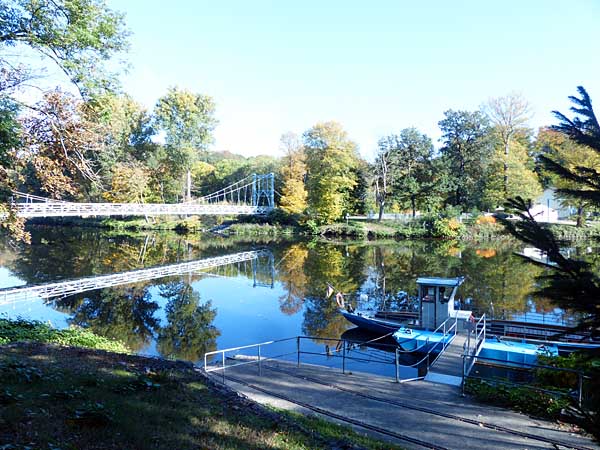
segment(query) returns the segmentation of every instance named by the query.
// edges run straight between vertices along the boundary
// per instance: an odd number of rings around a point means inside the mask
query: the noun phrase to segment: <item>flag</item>
[[[327,282],[327,287],[326,298],[329,298],[334,293],[334,289],[332,285],[328,283]]]

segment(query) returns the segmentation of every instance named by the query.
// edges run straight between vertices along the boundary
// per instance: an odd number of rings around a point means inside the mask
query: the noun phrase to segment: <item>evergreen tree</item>
[[[507,205],[517,213],[522,220],[514,222],[504,221],[505,226],[514,235],[526,243],[538,248],[548,256],[549,264],[539,263],[551,270],[539,278],[541,283],[536,295],[549,298],[561,307],[581,314],[580,329],[589,330],[594,336],[600,336],[600,278],[588,262],[568,258],[561,253],[562,243],[554,236],[551,230],[540,225],[528,212],[531,203],[519,198],[509,200]],[[578,87],[579,97],[569,97],[575,105],[570,109],[577,115],[571,120],[562,113],[553,112],[560,122],[551,129],[567,136],[579,145],[586,146],[600,154],[600,127],[592,106],[590,97],[583,87]],[[582,166],[571,168],[554,159],[549,155],[541,155],[540,160],[548,171],[556,176],[573,182],[576,187],[559,189],[575,198],[587,201],[600,207],[600,173],[591,167]]]

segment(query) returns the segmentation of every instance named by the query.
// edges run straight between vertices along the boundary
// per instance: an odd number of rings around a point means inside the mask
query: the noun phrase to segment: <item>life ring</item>
[[[336,301],[337,305],[341,308],[344,308],[345,304],[343,294],[340,292],[339,291],[336,295]]]

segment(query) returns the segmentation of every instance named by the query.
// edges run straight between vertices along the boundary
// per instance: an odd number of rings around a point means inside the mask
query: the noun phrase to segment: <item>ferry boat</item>
[[[336,297],[340,313],[350,322],[357,326],[376,333],[385,334],[397,331],[401,327],[428,329],[433,330],[450,317],[456,317],[460,320],[467,320],[471,315],[470,311],[455,310],[454,299],[457,289],[464,282],[464,277],[450,278],[428,277],[421,277],[416,280],[418,293],[417,298],[417,311],[364,311],[354,310],[350,305],[346,305],[342,295],[338,293]]]

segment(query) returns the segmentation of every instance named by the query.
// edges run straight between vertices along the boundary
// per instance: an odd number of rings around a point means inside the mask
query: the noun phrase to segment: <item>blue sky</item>
[[[486,99],[518,91],[528,99],[535,114],[530,124],[535,127],[553,122],[551,109],[566,111],[577,85],[584,85],[600,109],[600,0],[459,1],[455,0],[283,1],[108,0],[111,8],[124,12],[133,36],[129,60],[133,67],[124,79],[124,89],[148,108],[171,86],[180,86],[215,98],[219,123],[215,133],[215,150],[228,150],[246,155],[277,154],[280,135],[288,131],[301,133],[319,121],[338,120],[359,145],[362,155],[371,159],[379,137],[414,125],[437,141],[440,134],[437,124],[446,109],[477,109]]]

